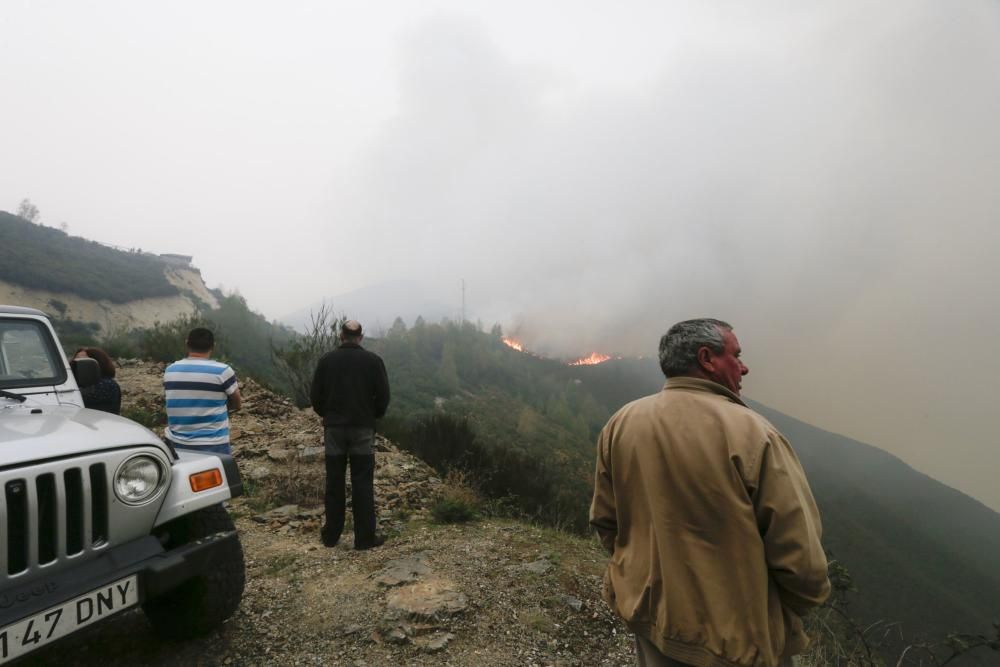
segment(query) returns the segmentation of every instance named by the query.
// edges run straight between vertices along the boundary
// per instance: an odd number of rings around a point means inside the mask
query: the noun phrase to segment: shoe
[[[327,535],[325,533],[321,533],[321,538],[322,544],[326,547],[331,548],[336,546],[339,542],[339,538],[332,539]]]
[[[376,535],[371,543],[361,544],[355,544],[355,550],[366,550],[374,548],[381,546],[385,543],[385,537],[381,535]]]

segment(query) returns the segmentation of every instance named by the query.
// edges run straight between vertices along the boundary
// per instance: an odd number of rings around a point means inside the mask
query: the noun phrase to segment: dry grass
[[[444,484],[439,497],[435,499],[431,509],[432,515],[437,523],[463,523],[474,520],[479,517],[482,501],[464,472],[456,470],[450,470],[444,478]]]

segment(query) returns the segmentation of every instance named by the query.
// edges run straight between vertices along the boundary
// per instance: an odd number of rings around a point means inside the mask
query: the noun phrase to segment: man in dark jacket
[[[353,547],[359,551],[383,545],[384,537],[377,535],[374,499],[374,452],[375,420],[384,416],[389,403],[390,394],[386,370],[382,359],[377,355],[361,348],[362,328],[358,321],[348,320],[341,327],[341,346],[320,358],[311,387],[311,404],[315,412],[323,418],[325,443],[326,479],[325,499],[326,523],[322,531],[322,541],[325,546],[332,547],[338,543],[344,526],[345,514],[345,475],[349,462],[351,474],[355,541]]]

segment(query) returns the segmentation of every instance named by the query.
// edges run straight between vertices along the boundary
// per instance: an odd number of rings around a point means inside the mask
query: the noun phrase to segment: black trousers
[[[352,500],[355,546],[364,548],[373,545],[376,533],[376,524],[374,494],[374,429],[363,427],[325,427],[326,477],[325,499],[326,523],[323,529],[324,541],[337,542],[341,536],[345,522],[346,502],[346,472],[349,464],[351,474]]]

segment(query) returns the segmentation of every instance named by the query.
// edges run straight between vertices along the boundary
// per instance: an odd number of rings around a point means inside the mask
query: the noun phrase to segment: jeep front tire
[[[145,602],[143,609],[157,634],[165,638],[184,639],[204,635],[220,625],[234,613],[239,605],[245,585],[245,567],[243,551],[239,539],[227,542],[208,572],[190,579],[176,588]],[[174,548],[213,534],[236,530],[233,521],[221,503],[173,520],[164,526],[168,541],[167,548]]]

